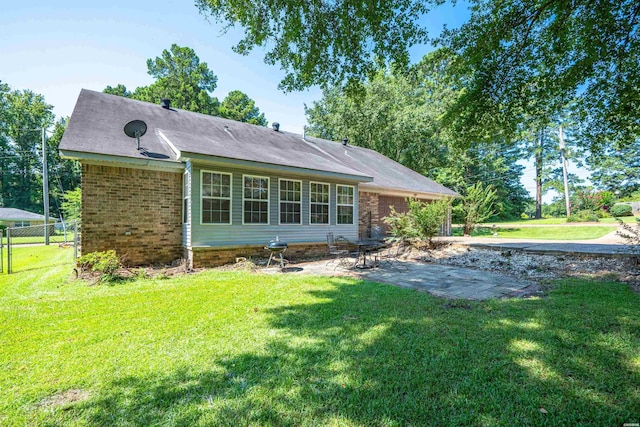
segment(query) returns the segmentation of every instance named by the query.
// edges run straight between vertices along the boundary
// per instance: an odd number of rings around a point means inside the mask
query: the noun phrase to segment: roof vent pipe
[[[303,126],[303,134],[302,139],[305,140],[306,140],[306,136],[307,126],[305,126],[307,125]]]
[[[346,146],[348,142],[348,138],[343,138],[342,143],[342,145]]]
[[[279,131],[280,124],[277,122],[273,122],[272,125],[273,130],[275,131]]]
[[[166,98],[162,98],[164,99],[161,99],[161,103],[160,104],[162,108],[166,109],[170,109],[170,99]]]

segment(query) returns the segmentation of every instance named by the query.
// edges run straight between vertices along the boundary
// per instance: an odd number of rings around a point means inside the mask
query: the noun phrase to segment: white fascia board
[[[60,150],[61,157],[67,159],[71,159],[79,161],[82,163],[131,168],[140,169],[166,171],[183,171],[185,167],[184,163],[172,161],[162,161],[150,159],[140,159],[128,157],[114,156],[109,155],[74,151],[68,150]]]
[[[175,154],[177,159],[181,159],[181,153],[174,144],[170,141],[168,137],[161,132],[163,131],[157,130],[158,134],[161,138],[161,139],[165,141],[170,148],[174,153]]]

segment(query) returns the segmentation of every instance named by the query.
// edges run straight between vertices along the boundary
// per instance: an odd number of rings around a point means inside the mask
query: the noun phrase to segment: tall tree
[[[238,121],[262,126],[266,126],[268,122],[264,115],[255,105],[255,101],[250,98],[244,93],[238,90],[235,90],[230,92],[220,105],[219,113],[221,117],[227,118]]]
[[[203,14],[229,26],[239,25],[245,30],[244,37],[234,48],[237,53],[247,54],[255,47],[270,47],[265,56],[265,62],[272,65],[277,63],[287,72],[279,87],[288,91],[297,90],[319,84],[327,86],[341,84],[346,81],[357,82],[363,81],[378,68],[378,60],[405,65],[409,63],[409,48],[414,45],[424,43],[427,38],[426,30],[420,27],[418,20],[427,12],[429,7],[441,2],[437,0],[389,0],[374,2],[357,2],[345,0],[325,1],[294,0],[284,2],[277,0],[265,0],[258,2],[203,0],[196,0],[196,5]]]
[[[0,184],[2,198],[4,206],[18,208],[36,212],[42,212],[42,170],[41,129],[49,127],[53,122],[52,106],[46,103],[43,96],[28,90],[14,90],[5,94],[5,99],[7,111],[5,117],[4,132],[6,143],[2,148]]]
[[[496,192],[496,200],[494,207],[496,218],[510,219],[519,217],[525,210],[530,200],[530,196],[521,181],[524,166],[516,162],[523,158],[524,146],[496,140],[494,141],[477,143],[467,149],[459,144],[453,144],[448,148],[446,157],[440,166],[433,170],[429,175],[437,181],[463,195],[466,194],[467,188],[480,182],[493,186]]]
[[[7,84],[0,81],[0,206],[4,206],[4,198],[8,169],[7,165],[12,156],[10,149],[8,136],[9,124],[9,100],[8,96],[10,92],[10,88]]]
[[[174,107],[186,110],[199,112],[204,114],[217,115],[219,103],[217,99],[211,96],[216,87],[217,77],[205,62],[201,62],[193,49],[172,44],[170,50],[163,50],[162,55],[153,59],[147,59],[148,73],[157,80],[149,86],[136,89],[133,94],[133,98],[150,102],[157,102],[162,98],[169,98]]]
[[[590,153],[586,160],[592,172],[590,179],[598,188],[615,192],[621,197],[625,197],[629,196],[640,189],[640,138],[631,144],[621,147],[616,147],[613,145],[608,145],[602,150],[596,152]]]
[[[127,90],[126,86],[122,84],[118,84],[114,87],[113,87],[109,85],[103,90],[104,93],[121,96],[124,97],[131,97],[132,93],[131,92]]]
[[[363,95],[354,96],[337,88],[324,90],[322,99],[306,110],[311,134],[338,141],[346,136],[351,144],[371,148],[395,160],[460,192],[479,181],[483,181],[495,186],[499,199],[495,206],[499,216],[508,217],[521,215],[529,195],[519,181],[524,167],[515,163],[523,156],[519,146],[514,146],[504,141],[495,140],[475,144],[468,148],[459,143],[455,135],[441,125],[440,119],[449,106],[460,96],[459,82],[452,79],[448,71],[449,59],[445,52],[436,51],[426,57],[408,73],[384,69],[363,85]]]
[[[81,168],[80,163],[74,160],[62,159],[59,153],[59,145],[65,130],[68,122],[68,118],[61,118],[55,123],[52,134],[47,141],[48,166],[49,174],[50,203],[52,215],[59,217],[62,212],[65,199],[65,193],[80,186],[81,178]]]
[[[218,99],[212,95],[217,83],[217,77],[205,62],[201,62],[193,49],[172,44],[170,50],[164,49],[160,57],[147,60],[147,68],[148,74],[155,78],[155,82],[148,86],[138,87],[132,92],[127,89],[125,85],[107,86],[103,92],[158,104],[162,98],[170,99],[172,107],[211,115],[218,115],[219,103]]]
[[[456,133],[469,143],[485,138],[495,137],[515,141],[527,117],[542,118],[543,125],[569,101],[577,97],[576,109],[581,117],[581,143],[596,148],[608,141],[633,142],[640,134],[640,69],[637,65],[640,59],[640,4],[634,0],[575,0],[570,2],[542,0],[470,0],[471,18],[461,29],[447,32],[441,40],[458,53],[459,73],[467,79],[465,93],[447,116],[456,124]],[[427,34],[420,21],[433,5],[442,4],[442,0],[384,0],[376,2],[356,2],[341,0],[328,2],[300,0],[287,1],[265,0],[260,2],[196,0],[196,5],[204,15],[228,26],[241,26],[245,35],[234,48],[237,53],[246,54],[256,47],[268,47],[264,62],[278,65],[287,72],[280,86],[286,90],[302,89],[313,85],[331,86],[364,81],[377,69],[377,59],[403,67],[409,63],[409,47],[426,42]]]
[[[458,72],[469,78],[466,92],[449,114],[449,119],[457,125],[457,130],[470,141],[476,140],[488,132],[513,137],[531,120],[545,124],[571,100],[577,100],[575,107],[580,119],[581,142],[595,149],[609,141],[631,143],[640,136],[640,109],[634,107],[640,103],[640,34],[638,27],[640,16],[640,3],[634,0],[577,0],[570,2],[529,0],[525,1],[508,0],[499,2],[484,0],[473,0],[470,20],[458,30],[447,32],[444,41],[458,53]]]
[[[439,125],[439,117],[457,94],[455,90],[445,80],[446,59],[442,58],[439,52],[430,55],[408,73],[386,68],[379,71],[369,80],[363,84],[362,93],[355,96],[348,91],[338,87],[323,90],[323,98],[305,110],[310,126],[309,133],[328,139],[340,140],[346,137],[350,143],[375,150],[421,173],[426,174],[441,162],[451,141],[451,135]]]

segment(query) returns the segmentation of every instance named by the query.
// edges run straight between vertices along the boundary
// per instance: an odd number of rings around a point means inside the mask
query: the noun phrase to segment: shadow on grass
[[[545,300],[502,300],[456,304],[415,292],[372,283],[331,279],[334,289],[310,292],[321,302],[276,307],[267,312],[266,320],[275,333],[263,350],[212,360],[209,369],[192,371],[186,361],[183,369],[168,375],[115,378],[90,400],[72,409],[68,416],[85,418],[90,425],[280,425],[504,425],[575,424],[614,425],[638,421],[640,370],[638,364],[640,324],[637,318],[638,297],[621,284],[568,282]]]

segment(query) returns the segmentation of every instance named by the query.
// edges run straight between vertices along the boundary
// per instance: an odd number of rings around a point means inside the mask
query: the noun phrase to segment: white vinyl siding
[[[260,176],[243,175],[243,224],[258,224],[269,225],[269,178]]]
[[[231,214],[232,200],[232,175],[228,173],[208,171],[203,170],[201,173],[201,224],[231,224],[232,212]]]
[[[336,185],[351,185],[353,183],[329,179],[315,179],[302,175],[287,175],[276,172],[268,173],[262,170],[249,170],[243,168],[218,165],[194,164],[191,170],[191,198],[190,202],[191,222],[188,227],[183,227],[190,231],[188,244],[193,247],[227,247],[241,245],[264,245],[277,236],[290,244],[303,243],[317,243],[326,244],[326,234],[331,231],[337,236],[341,235],[351,241],[358,241],[358,196],[356,187],[354,214],[354,224],[336,224]],[[200,216],[202,211],[200,193],[202,170],[221,172],[232,175],[231,224],[209,224],[203,223]],[[269,224],[243,224],[243,209],[244,175],[269,177]],[[280,224],[280,180],[301,181],[301,224]],[[329,207],[329,224],[310,224],[310,181],[316,182],[320,181],[323,185],[329,185],[330,190]]]
[[[279,179],[279,224],[302,224],[302,181],[296,180]]]
[[[336,185],[336,224],[353,224],[354,220],[355,187],[348,185]]]
[[[330,206],[330,185],[326,183],[310,182],[310,224],[319,224],[328,225],[330,220],[329,216]]]

